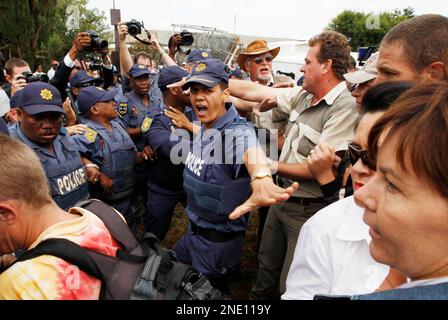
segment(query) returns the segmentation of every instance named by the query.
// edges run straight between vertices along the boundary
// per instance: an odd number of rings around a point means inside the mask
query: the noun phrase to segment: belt
[[[222,232],[212,229],[203,228],[196,225],[190,221],[191,229],[194,234],[202,237],[212,242],[226,242],[234,239],[240,236],[244,237],[245,233],[244,231],[234,232]]]
[[[326,202],[324,198],[304,198],[294,197],[290,197],[286,202],[305,206],[309,206],[309,205],[314,203],[319,204],[325,204]]]

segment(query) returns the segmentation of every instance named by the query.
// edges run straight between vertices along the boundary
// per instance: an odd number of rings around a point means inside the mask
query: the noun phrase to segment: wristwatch
[[[270,173],[264,172],[261,172],[257,173],[251,177],[251,182],[252,184],[255,180],[262,179],[268,177],[272,178],[272,175]]]

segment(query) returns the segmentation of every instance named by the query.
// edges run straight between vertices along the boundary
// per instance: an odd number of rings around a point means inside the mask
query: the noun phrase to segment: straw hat
[[[270,51],[274,58],[277,56],[280,50],[280,47],[272,48],[274,49],[269,49],[265,40],[255,40],[251,42],[250,42],[244,52],[240,54],[239,55],[237,59],[238,64],[242,70],[247,71],[245,68],[244,63],[247,57],[249,56],[253,56],[262,54]]]

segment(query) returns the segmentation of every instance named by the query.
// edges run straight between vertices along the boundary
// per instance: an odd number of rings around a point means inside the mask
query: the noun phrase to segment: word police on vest
[[[63,195],[67,193],[69,193],[77,189],[85,183],[87,182],[86,179],[85,173],[83,168],[80,168],[68,174],[56,179],[57,185],[58,185],[59,195]]]
[[[189,153],[185,162],[185,166],[187,166],[190,171],[194,173],[198,176],[200,177],[201,175],[201,171],[205,162],[204,160],[203,160],[191,153]]]

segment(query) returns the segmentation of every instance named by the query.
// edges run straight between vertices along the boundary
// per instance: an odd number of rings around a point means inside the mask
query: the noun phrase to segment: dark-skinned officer
[[[19,121],[14,127],[10,127],[11,136],[19,139],[33,149],[38,156],[44,168],[51,187],[53,200],[63,209],[67,210],[78,202],[85,200],[89,197],[87,177],[77,146],[69,135],[60,130],[64,112],[59,91],[51,85],[41,82],[27,84],[20,96],[19,108],[17,112]]]
[[[164,113],[169,112],[176,112],[181,113],[191,122],[196,120],[194,113],[190,106],[190,100],[188,94],[185,94],[180,87],[172,88],[166,86],[180,81],[189,74],[188,72],[178,66],[170,66],[162,69],[159,75],[158,84],[164,98],[160,106],[160,111],[149,113],[143,122],[142,129],[144,136],[145,144],[150,145],[157,154],[158,159],[149,163],[148,167],[149,179],[147,188],[148,192],[146,206],[148,215],[144,219],[146,231],[154,233],[160,240],[163,240],[169,229],[174,209],[177,203],[182,203],[185,207],[186,203],[186,195],[183,189],[183,180],[182,176],[184,167],[182,163],[175,164],[171,159],[171,153],[175,147],[183,137],[187,137],[186,141],[187,145],[191,140],[192,135],[184,129],[177,129],[173,121]]]
[[[95,170],[88,180],[93,182],[90,186],[90,192],[93,197],[100,199],[117,209],[125,218],[131,229],[135,231],[135,218],[131,206],[131,196],[134,186],[134,166],[137,162],[142,163],[145,156],[141,153],[137,153],[135,145],[130,137],[120,123],[116,121],[117,113],[114,98],[117,91],[107,91],[99,87],[91,86],[82,90],[78,97],[79,110],[82,115],[82,122],[89,126],[84,135],[76,135],[73,139],[77,142],[83,161],[93,162],[97,167],[91,165]]]
[[[150,78],[150,70],[144,64],[134,64],[131,68],[128,74],[130,79],[132,91],[125,94],[117,100],[117,108],[118,114],[126,130],[134,142],[139,152],[143,151],[144,146],[141,128],[147,113],[154,110],[159,110],[160,104],[160,98],[150,92],[151,85]],[[145,206],[146,200],[146,189],[148,178],[147,169],[145,165],[135,167],[136,177],[134,191],[132,197],[132,204],[135,215],[139,218],[147,214]]]

